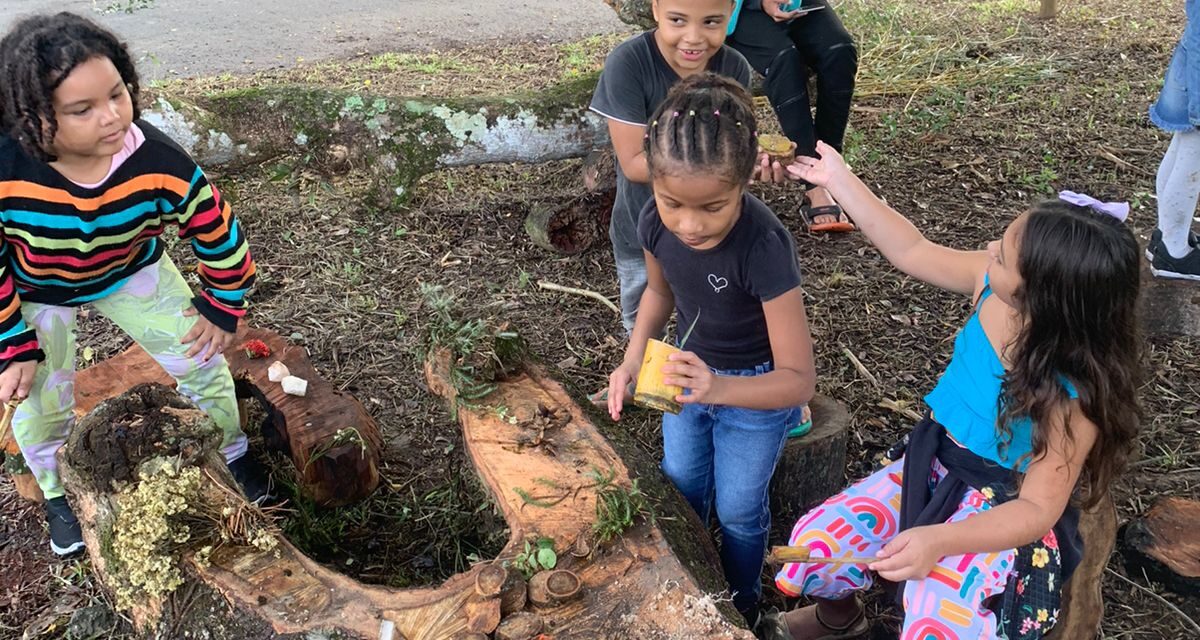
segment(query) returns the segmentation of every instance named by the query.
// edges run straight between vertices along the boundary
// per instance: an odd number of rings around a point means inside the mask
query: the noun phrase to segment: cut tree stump
[[[604,191],[584,193],[563,204],[538,203],[533,206],[525,219],[524,229],[537,246],[563,255],[573,255],[583,252],[599,240],[607,238],[608,226],[615,197],[615,187]]]
[[[1168,336],[1181,335],[1200,337],[1200,282],[1154,277],[1146,265],[1142,270],[1142,319],[1144,328],[1147,334]]]
[[[284,451],[290,456],[297,473],[297,483],[303,493],[321,506],[338,506],[353,503],[369,495],[379,484],[378,461],[382,442],[376,423],[356,399],[336,389],[316,372],[303,348],[291,344],[274,332],[240,325],[235,340],[235,346],[256,338],[271,347],[271,356],[252,360],[242,349],[232,349],[225,355],[239,388],[262,402],[269,416],[262,433],[269,446]],[[140,383],[153,382],[174,387],[175,381],[136,343],[118,356],[98,363],[78,373],[76,381],[76,414],[81,417],[90,412],[100,401],[115,396]],[[292,374],[308,381],[307,395],[301,397],[285,394],[279,383],[268,381],[267,368],[276,360],[283,362]]]
[[[580,577],[582,594],[568,602],[536,610],[548,633],[558,640],[607,638],[654,639],[690,638],[753,640],[751,632],[732,625],[670,547],[658,526],[641,518],[619,538],[603,545],[592,543],[597,483],[592,471],[597,469],[619,487],[632,485],[625,464],[562,387],[534,368],[498,383],[495,393],[458,410],[466,446],[477,474],[495,498],[512,534],[498,559],[512,560],[533,536],[553,538],[561,565]],[[235,543],[219,546],[203,563],[191,552],[182,553],[191,581],[219,593],[230,603],[230,617],[283,635],[319,631],[383,640],[437,640],[491,633],[495,610],[504,611],[503,595],[480,595],[476,577],[490,566],[482,563],[435,588],[399,589],[365,585],[317,564],[276,535],[273,551]],[[121,507],[92,478],[93,469],[137,467],[138,457],[112,446],[89,452],[90,465],[75,464],[65,447],[64,480],[78,508],[96,570],[105,585],[105,525]],[[140,406],[122,415],[120,408],[132,405],[120,399],[101,405],[81,421],[71,441],[94,444],[111,440],[110,425],[156,424],[152,409]],[[188,628],[189,608],[150,599],[130,612],[139,630]],[[153,453],[195,461],[227,495],[233,485],[213,441],[202,451],[189,444],[183,453],[155,448]],[[447,378],[449,360],[442,354],[426,365],[429,387],[454,403],[454,391]],[[195,441],[173,436],[149,439],[154,442]],[[162,404],[188,403],[175,394]]]
[[[845,463],[851,416],[841,404],[826,396],[816,395],[811,402],[813,429],[802,437],[789,439],[786,443],[771,483],[771,506],[773,521],[773,538],[786,540],[796,519],[841,489],[845,487]]]
[[[1121,550],[1127,571],[1132,575],[1144,574],[1150,579],[1177,593],[1190,596],[1200,595],[1200,502],[1169,496],[1159,500],[1142,516],[1125,525],[1121,539]]]
[[[1103,595],[1101,590],[1103,574],[1115,545],[1117,536],[1117,513],[1111,495],[1105,497],[1096,507],[1081,514],[1079,528],[1085,547],[1080,564],[1064,586],[1058,622],[1048,636],[1048,640],[1092,640],[1099,635],[1104,612]]]

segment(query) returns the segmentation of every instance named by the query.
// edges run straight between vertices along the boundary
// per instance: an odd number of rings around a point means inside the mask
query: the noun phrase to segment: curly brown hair
[[[130,94],[135,119],[140,116],[139,106],[140,82],[133,62],[125,44],[110,31],[81,16],[66,11],[53,15],[36,15],[18,21],[0,42],[0,133],[16,140],[29,155],[46,162],[55,161],[50,147],[58,130],[53,103],[54,91],[75,67],[93,58],[106,57],[114,64]]]
[[[1044,454],[1048,445],[1047,430],[1037,427],[1069,405],[1063,382],[1070,381],[1077,393],[1081,411],[1099,430],[1081,473],[1084,507],[1095,505],[1107,492],[1112,481],[1121,473],[1134,451],[1142,413],[1137,392],[1142,378],[1142,343],[1138,313],[1140,281],[1140,249],[1130,229],[1114,217],[1059,200],[1049,200],[1036,205],[1027,216],[1018,251],[1018,269],[1024,282],[1013,296],[1026,321],[1008,350],[1012,365],[1002,381],[999,428],[1005,442],[1012,439],[1011,422],[1025,416],[1034,423],[1032,460]],[[1064,422],[1068,441],[1075,442],[1068,411]]]

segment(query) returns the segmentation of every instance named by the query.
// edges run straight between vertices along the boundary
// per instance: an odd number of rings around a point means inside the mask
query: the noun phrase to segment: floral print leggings
[[[198,319],[181,315],[191,305],[192,291],[170,258],[164,255],[158,261],[139,270],[114,292],[89,304],[115,323],[139,344],[178,382],[179,390],[207,412],[224,434],[222,450],[227,461],[236,460],[246,452],[247,440],[240,427],[234,384],[227,362],[221,354],[204,363],[201,354],[189,358],[185,355],[190,345],[179,342]],[[20,307],[26,322],[35,329],[46,360],[38,365],[29,397],[18,406],[13,418],[13,434],[28,465],[47,499],[64,495],[54,455],[66,440],[75,422],[74,395],[76,340],[76,308],[25,302]]]
[[[906,581],[903,596],[905,615],[901,635],[902,640],[994,639],[1007,637],[997,632],[998,618],[988,605],[991,597],[1001,595],[1010,583],[1023,592],[1025,580],[1012,581],[1017,550],[944,557],[925,579]],[[903,457],[839,493],[802,517],[795,525],[788,544],[810,548],[813,557],[874,556],[898,531],[903,465]],[[803,595],[837,600],[871,585],[874,576],[862,565],[788,563],[776,575],[776,584],[783,593],[796,597]],[[968,491],[949,522],[960,521],[992,508],[990,489]],[[1053,626],[1058,610],[1030,610],[1015,626],[1030,634],[1018,632],[1018,637],[1040,637],[1039,630]],[[1052,531],[1033,552],[1032,562],[1034,567],[1048,565],[1051,552],[1058,554]],[[936,462],[929,481],[934,486],[947,472]]]

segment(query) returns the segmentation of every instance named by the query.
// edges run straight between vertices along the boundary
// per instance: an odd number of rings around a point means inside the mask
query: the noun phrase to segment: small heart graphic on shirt
[[[708,283],[714,288],[714,292],[718,293],[729,285],[729,281],[723,277],[719,277],[714,274],[708,274]]]

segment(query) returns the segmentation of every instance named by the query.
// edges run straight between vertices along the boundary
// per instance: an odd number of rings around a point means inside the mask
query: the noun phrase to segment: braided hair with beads
[[[687,77],[674,85],[653,116],[645,138],[644,147],[651,176],[680,172],[716,174],[727,178],[731,184],[744,185],[751,178],[757,158],[757,127],[750,95],[742,86],[730,79],[713,73],[706,72]]]
[[[56,159],[50,149],[57,132],[57,122],[53,102],[54,92],[75,67],[94,58],[105,57],[111,60],[129,91],[135,120],[141,115],[138,106],[140,85],[135,66],[125,45],[110,31],[83,17],[67,12],[52,15],[36,15],[17,22],[0,42],[0,134],[12,136],[30,156],[49,163]]]

